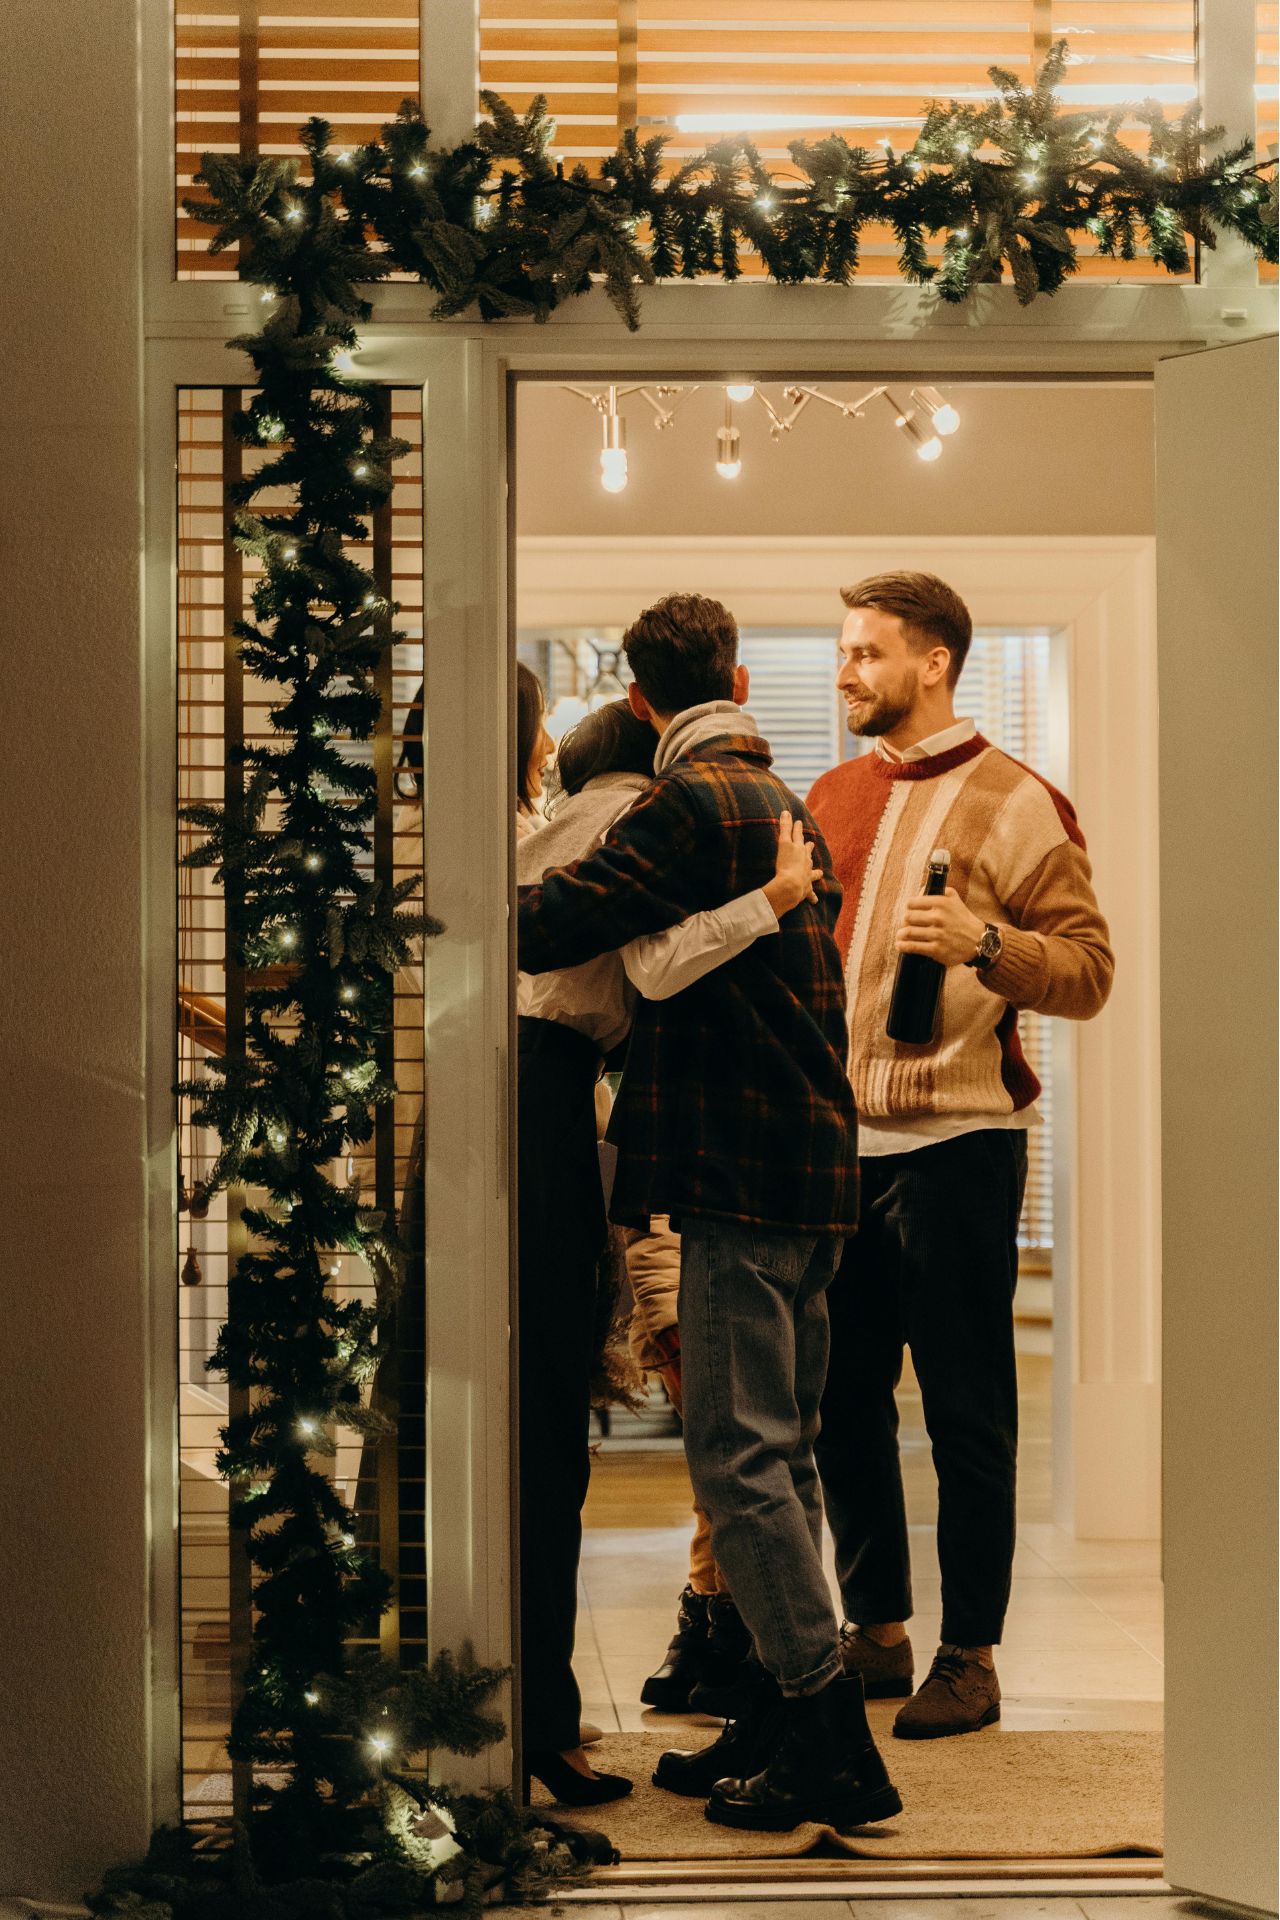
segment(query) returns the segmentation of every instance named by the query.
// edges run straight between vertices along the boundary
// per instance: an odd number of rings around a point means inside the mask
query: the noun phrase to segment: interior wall
[[[138,12],[135,5],[104,7],[95,0],[8,0],[3,41],[21,52],[21,83],[8,87],[0,127],[0,227],[6,235],[6,383],[0,513],[9,716],[0,764],[0,809],[9,825],[0,884],[6,939],[2,1062],[8,1247],[0,1364],[0,1454],[6,1493],[0,1551],[5,1617],[0,1642],[0,1891],[74,1899],[122,1854],[145,1846],[151,1822],[148,1478],[147,1155],[144,1108],[142,847],[141,464]]]
[[[1149,384],[973,384],[956,381],[942,389],[961,415],[961,425],[932,464],[916,459],[884,398],[873,401],[860,421],[812,401],[789,434],[774,442],[760,401],[737,405],[744,471],[733,481],[715,472],[716,431],[724,419],[723,390],[709,385],[681,400],[671,426],[656,432],[651,408],[638,394],[619,403],[627,422],[629,485],[613,496],[599,485],[600,417],[585,400],[550,383],[524,382],[519,389],[517,460],[519,531],[522,535],[897,536],[1146,535],[1154,527],[1152,402]],[[821,389],[849,404],[866,392],[866,386],[819,381]],[[774,408],[785,411],[780,384],[766,389]],[[904,399],[908,382],[892,391]]]

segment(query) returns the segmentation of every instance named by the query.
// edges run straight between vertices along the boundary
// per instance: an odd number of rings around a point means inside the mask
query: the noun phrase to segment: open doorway
[[[786,781],[800,794],[853,749],[834,692],[840,585],[886,567],[916,567],[952,580],[974,611],[976,636],[956,702],[992,741],[1070,794],[1078,805],[1125,968],[1141,977],[1144,959],[1122,940],[1128,914],[1113,853],[1115,791],[1103,819],[1097,770],[1108,733],[1123,738],[1134,685],[1155,701],[1151,658],[1152,412],[1145,383],[914,381],[806,380],[727,401],[725,386],[657,381],[612,394],[607,380],[521,383],[516,393],[515,610],[518,656],[544,685],[551,734],[627,684],[620,633],[640,608],[676,587],[718,596],[737,616],[752,684],[750,707]],[[1111,1105],[1105,1048],[1034,1020],[1024,1038],[1045,1091],[1022,1221],[1017,1327],[1022,1434],[1014,1598],[998,1660],[1005,1699],[999,1733],[1104,1735],[1131,1782],[1162,1718],[1161,1614],[1154,1498],[1158,1465],[1155,1249],[1143,1237],[1155,1171],[1141,1173],[1130,1218],[1101,1221],[1080,1199],[1105,1109],[1111,1146],[1126,1155],[1153,1146],[1154,1083],[1143,1086],[1124,1112]],[[646,1709],[640,1694],[662,1657],[689,1569],[689,1491],[676,1414],[653,1376],[638,1411],[610,1407],[599,1417],[583,1550],[576,1663],[586,1717],[633,1767],[648,1751],[634,1737],[686,1740],[692,1723]],[[935,1483],[918,1396],[909,1368],[898,1399],[917,1599],[913,1638],[926,1661],[939,1632]],[[1098,1267],[1095,1237],[1108,1230],[1143,1241],[1128,1300],[1116,1313],[1110,1277],[1119,1249]],[[1122,1853],[1152,1845],[1151,1806],[1134,1803],[1129,1827],[1088,1850]],[[1154,808],[1154,768],[1139,750],[1129,776],[1135,809]],[[1137,1442],[1108,1479],[1090,1457],[1122,1432]],[[945,405],[961,420],[935,457],[931,419]],[[639,1858],[702,1857],[676,1839]],[[1060,1851],[1046,1827],[1034,1857],[1076,1857]],[[1100,1336],[1109,1353],[1106,1380],[1091,1375]],[[886,1736],[894,1704],[882,1703],[874,1727]],[[964,1767],[963,1741],[947,1743],[949,1763]]]

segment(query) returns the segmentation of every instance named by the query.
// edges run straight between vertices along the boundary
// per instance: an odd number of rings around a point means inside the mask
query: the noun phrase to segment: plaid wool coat
[[[622,1085],[608,1133],[619,1154],[610,1213],[618,1224],[646,1227],[651,1214],[716,1218],[788,1233],[849,1234],[857,1215],[856,1113],[846,1068],[847,1036],[842,964],[833,933],[842,898],[827,848],[802,802],[771,772],[769,748],[759,737],[725,735],[692,747],[663,771],[592,855],[519,892],[518,965],[530,973],[571,966],[763,886],[776,870],[777,818],[784,809],[804,822],[822,868],[817,900],[787,913],[777,934],[760,937],[748,949],[668,1000],[638,1002]]]

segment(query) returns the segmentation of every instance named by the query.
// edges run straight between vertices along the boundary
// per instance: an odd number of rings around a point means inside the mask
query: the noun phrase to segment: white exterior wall
[[[148,1255],[149,1146],[168,1152],[164,1112],[153,1144],[147,1136],[146,911],[142,881],[145,818],[141,625],[142,467],[138,25],[132,5],[8,0],[0,67],[8,83],[0,130],[0,230],[5,234],[5,453],[0,463],[6,723],[0,789],[5,832],[3,1061],[6,1246],[0,1398],[4,1523],[0,1531],[0,1699],[13,1737],[0,1741],[0,1891],[75,1895],[113,1861],[145,1845],[152,1821],[153,1681],[173,1695],[172,1624],[155,1643],[149,1619],[150,1530],[170,1508],[163,1489],[152,1513],[149,1459],[151,1395],[163,1395],[167,1358],[152,1372]]]

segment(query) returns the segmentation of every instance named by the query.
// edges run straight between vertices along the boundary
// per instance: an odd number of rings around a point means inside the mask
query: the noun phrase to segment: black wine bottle
[[[897,1043],[925,1046],[934,1038],[945,968],[942,963],[922,954],[900,953],[898,958],[892,997],[886,1027],[887,1035]],[[948,887],[951,857],[947,850],[935,850],[930,856],[923,890],[924,896],[942,896]]]

